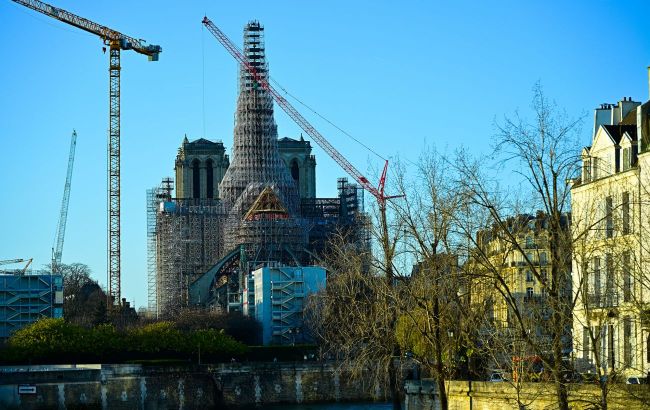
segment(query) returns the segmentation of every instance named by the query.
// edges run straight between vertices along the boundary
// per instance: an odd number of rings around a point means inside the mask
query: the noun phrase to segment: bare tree
[[[394,303],[394,286],[386,280],[385,271],[377,269],[384,265],[369,253],[359,252],[359,247],[352,244],[344,237],[338,236],[329,243],[329,251],[325,257],[325,263],[329,272],[327,288],[309,300],[307,317],[313,332],[321,342],[326,357],[332,356],[338,360],[341,367],[353,377],[363,383],[370,381],[365,387],[370,389],[383,388],[391,392],[394,409],[401,409],[401,380],[394,362],[396,354],[399,355],[395,332],[395,319],[397,307]]]
[[[75,263],[71,264],[62,264],[59,269],[63,278],[63,293],[64,298],[63,311],[65,320],[71,323],[89,327],[102,323],[104,323],[108,320],[106,306],[106,295],[96,281],[91,278],[91,271],[89,267],[82,263]]]
[[[508,217],[514,215],[513,210],[522,209],[513,201],[499,197],[497,187],[482,175],[483,164],[475,162],[463,155],[459,155],[456,163],[461,176],[458,182],[464,186],[471,196],[474,205],[489,212],[491,224],[498,228],[503,240],[524,257],[523,261],[537,282],[542,283],[549,312],[548,330],[550,337],[550,355],[530,336],[525,319],[527,316],[505,279],[499,276],[500,268],[494,265],[490,270],[501,286],[501,292],[511,312],[512,322],[523,341],[544,360],[544,366],[552,372],[559,409],[569,409],[568,384],[564,376],[570,372],[570,363],[566,360],[569,354],[573,301],[571,293],[571,271],[570,267],[572,244],[570,231],[566,228],[566,218],[570,208],[569,198],[570,188],[566,183],[577,174],[578,166],[577,132],[580,120],[567,119],[543,94],[541,87],[537,85],[534,89],[532,108],[535,116],[530,122],[516,114],[513,118],[507,117],[497,125],[497,134],[495,140],[495,154],[503,167],[514,166],[513,173],[517,174],[531,194],[527,199],[530,214],[539,209],[545,213],[548,227],[549,268],[548,277],[543,277],[540,269],[527,257],[527,253],[516,232],[508,228]],[[494,263],[485,255],[481,255],[486,266]]]
[[[403,199],[390,203],[404,233],[400,238],[402,266],[398,276],[402,279],[398,295],[401,311],[398,330],[402,346],[412,351],[425,369],[437,382],[442,410],[448,408],[447,388],[446,381],[455,376],[469,377],[468,355],[471,351],[471,331],[473,318],[468,307],[467,278],[461,264],[467,258],[466,249],[459,225],[467,222],[466,193],[457,185],[444,156],[434,149],[425,149],[415,167],[414,175],[409,175],[402,163],[398,165],[395,178],[398,191],[404,194]]]

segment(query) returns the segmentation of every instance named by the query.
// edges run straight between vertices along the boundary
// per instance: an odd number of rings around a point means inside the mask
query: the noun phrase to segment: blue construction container
[[[40,274],[0,274],[0,339],[6,339],[15,331],[45,317],[50,318],[63,318],[63,283],[61,274]]]

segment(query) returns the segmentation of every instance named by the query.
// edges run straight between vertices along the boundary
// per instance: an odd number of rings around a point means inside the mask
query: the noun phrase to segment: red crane
[[[335,148],[329,142],[326,138],[322,135],[262,76],[258,72],[247,60],[234,43],[206,16],[202,22],[205,26],[226,49],[254,78],[257,83],[270,94],[276,103],[333,159],[362,187],[375,197],[382,212],[384,212],[387,199],[395,198],[400,196],[385,196],[384,189],[388,164],[388,160],[385,161],[382,173],[377,187],[371,184],[367,178],[355,167]]]

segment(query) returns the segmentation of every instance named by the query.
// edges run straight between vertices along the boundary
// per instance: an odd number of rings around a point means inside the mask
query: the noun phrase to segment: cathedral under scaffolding
[[[315,198],[315,161],[309,141],[279,138],[273,115],[273,101],[268,92],[259,86],[245,68],[240,67],[238,96],[231,162],[222,143],[201,139],[191,142],[185,137],[176,159],[176,198],[172,196],[172,178],[165,178],[160,186],[147,191],[149,310],[159,317],[169,317],[185,307],[199,307],[230,311],[241,310],[247,295],[243,294],[252,271],[263,266],[306,266],[318,263],[318,256],[325,248],[328,238],[339,229],[347,231],[358,245],[368,250],[367,216],[363,212],[363,190],[342,177],[338,181],[338,198]],[[244,29],[244,55],[259,74],[268,80],[268,65],[266,61],[262,26],[257,22],[251,22]]]

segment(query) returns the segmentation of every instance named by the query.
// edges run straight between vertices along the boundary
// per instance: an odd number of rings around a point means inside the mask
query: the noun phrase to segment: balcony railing
[[[615,307],[619,306],[619,293],[612,291],[611,292],[599,293],[589,293],[587,299],[588,307],[595,308],[606,308]]]

